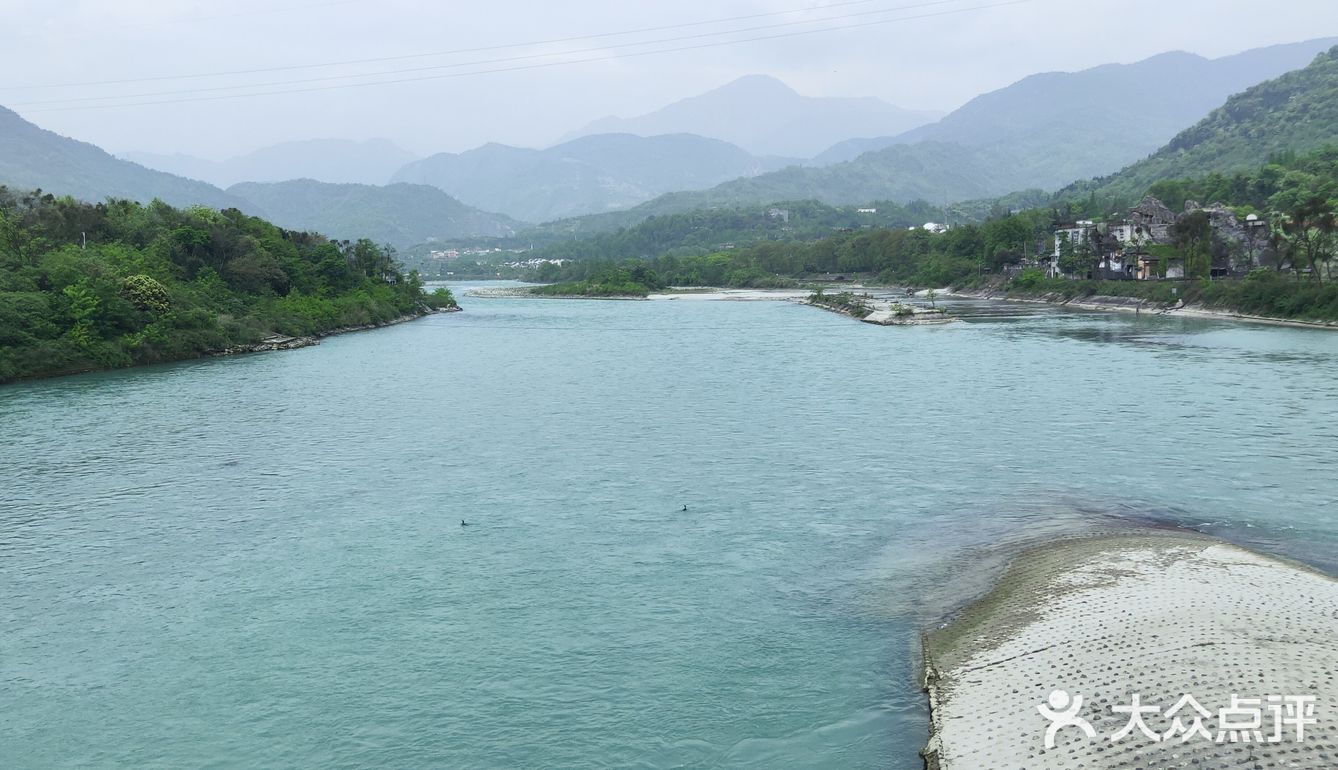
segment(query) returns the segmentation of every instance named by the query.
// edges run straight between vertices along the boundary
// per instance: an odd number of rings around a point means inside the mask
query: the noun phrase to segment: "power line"
[[[311,69],[406,60],[566,43],[703,26],[792,14],[813,10],[821,10],[867,4],[881,0],[847,0],[843,2],[832,3],[817,9],[808,8],[762,13],[683,23],[526,42],[412,54],[317,63],[203,73],[96,81],[75,82],[39,85],[22,85],[0,86],[0,91],[34,90],[129,84],[145,82],[209,78]],[[962,0],[940,0],[886,9],[887,11],[906,10],[957,2]]]
[[[592,53],[600,51],[678,42],[849,19],[962,2],[962,0],[934,0],[914,5],[872,10],[848,14],[727,30],[617,44],[565,51],[548,52],[418,67],[270,82],[182,89],[101,96],[59,98],[15,103],[10,107],[24,107],[57,104],[76,104],[89,102],[209,93],[243,89],[266,88],[353,79],[482,66]]]
[[[208,15],[204,16],[151,20],[110,25],[113,28],[139,28],[163,25],[188,24],[215,20],[281,14],[339,6],[348,5],[362,2],[362,0],[330,0],[323,2],[295,6],[263,8],[237,13]]]
[[[1004,7],[1027,3],[1031,0],[1007,0],[1001,2],[923,14],[864,22],[812,30],[804,30],[733,40],[709,42],[693,45],[647,51],[636,51],[623,54],[489,69],[366,82],[277,90],[112,104],[89,104],[61,107],[42,107],[25,111],[31,113],[54,112],[172,104],[327,91],[361,87],[389,85],[538,69],[695,50],[854,29]],[[241,88],[258,86],[235,86]]]

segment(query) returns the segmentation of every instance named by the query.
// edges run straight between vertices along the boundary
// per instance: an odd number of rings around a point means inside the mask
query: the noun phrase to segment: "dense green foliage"
[[[176,209],[157,201],[147,205],[120,200],[94,205],[38,193],[16,194],[0,186],[0,382],[19,378],[186,358],[257,342],[270,334],[314,335],[345,327],[385,322],[430,307],[454,306],[448,290],[425,295],[416,274],[402,275],[390,251],[366,240],[334,243],[319,235],[286,231],[236,210]]]
[[[1215,172],[1191,179],[1165,179],[1151,184],[1148,193],[1160,199],[1173,210],[1181,210],[1187,200],[1228,203],[1244,211],[1263,212],[1282,212],[1291,211],[1312,197],[1319,196],[1338,201],[1338,146],[1327,146],[1305,154],[1289,151],[1276,153],[1260,168],[1228,174]]]
[[[586,297],[645,297],[652,291],[666,288],[661,278],[643,263],[635,263],[624,266],[602,265],[598,272],[590,273],[578,280],[540,286],[531,289],[530,293],[541,296]]]
[[[1197,287],[1197,294],[1190,292],[1187,301],[1197,301],[1208,307],[1221,308],[1243,313],[1270,317],[1322,321],[1338,321],[1338,285],[1313,282],[1296,282],[1267,269],[1253,272],[1244,280],[1230,281],[1200,282]]]
[[[1228,173],[1255,168],[1278,153],[1307,151],[1338,143],[1338,46],[1316,57],[1309,66],[1256,85],[1236,95],[1195,125],[1179,134],[1157,153],[1111,176],[1073,185],[1060,193],[1069,198],[1091,195],[1128,202],[1160,180],[1202,176],[1211,172]]]
[[[1259,269],[1239,280],[1119,281],[1070,280],[1059,278],[1045,278],[1037,274],[1020,275],[1005,287],[1007,293],[1017,296],[1049,296],[1064,300],[1078,300],[1094,296],[1132,297],[1160,305],[1168,305],[1181,301],[1210,308],[1266,317],[1333,322],[1338,320],[1338,285],[1296,280],[1267,269]]]
[[[921,229],[887,228],[840,232],[812,242],[767,242],[704,254],[664,254],[645,260],[584,260],[546,266],[534,277],[546,281],[586,280],[614,269],[648,268],[665,285],[771,288],[794,286],[796,278],[842,273],[875,276],[882,282],[940,286],[958,282],[1017,261],[1046,247],[1054,213],[1038,210],[1016,215],[1004,215],[980,225],[963,225],[937,235]]]
[[[862,213],[853,207],[838,208],[811,201],[800,201],[757,207],[709,209],[649,218],[633,226],[580,240],[563,240],[538,249],[526,256],[554,259],[614,260],[630,257],[649,257],[661,255],[690,256],[761,242],[811,241],[842,231],[875,228],[903,228],[941,218],[944,212],[921,201],[905,206],[883,201],[868,205],[876,213]]]

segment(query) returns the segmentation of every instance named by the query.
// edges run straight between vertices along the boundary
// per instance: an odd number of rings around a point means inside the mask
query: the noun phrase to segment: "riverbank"
[[[599,300],[632,300],[637,301],[694,300],[755,301],[780,301],[797,299],[807,296],[807,291],[787,289],[736,289],[716,287],[671,287],[642,296],[606,296],[575,294],[534,294],[531,287],[523,287],[473,288],[466,291],[466,296],[485,299],[516,298]]]
[[[944,296],[974,299],[984,299],[1054,305],[1075,309],[1100,312],[1122,312],[1228,320],[1301,328],[1338,329],[1338,320],[1311,319],[1250,313],[1228,307],[1211,306],[1195,300],[1194,292],[1188,292],[1190,299],[1170,299],[1169,294],[1161,297],[1133,296],[1095,293],[1091,294],[1077,294],[1054,291],[1033,291],[1008,288],[1007,283],[979,288],[954,288],[945,292]],[[1135,284],[1134,289],[1146,288]],[[1108,286],[1113,282],[1104,282]]]
[[[648,297],[631,295],[624,296],[618,295],[608,295],[604,296],[594,295],[551,293],[535,293],[536,286],[524,286],[520,287],[482,288],[471,289],[466,292],[467,296],[484,299],[515,298],[560,299],[568,299],[627,300],[639,301]]]
[[[1177,532],[1152,532],[1077,538],[1039,546],[1016,557],[992,591],[945,625],[924,636],[925,687],[931,705],[930,737],[923,753],[928,770],[971,770],[984,767],[1249,767],[1285,759],[1290,767],[1330,766],[1318,753],[1338,737],[1338,689],[1332,675],[1338,664],[1338,581],[1317,571],[1204,536]],[[1159,735],[1169,728],[1168,710],[1187,694],[1209,711],[1208,729],[1219,729],[1218,710],[1231,705],[1231,698],[1314,697],[1318,723],[1306,725],[1304,742],[1287,733],[1280,742],[1248,745],[1216,736],[1156,742],[1140,732],[1119,735],[1129,719],[1112,708],[1129,705],[1134,697],[1161,710],[1146,720]],[[1048,720],[1038,706],[1057,712],[1072,712],[1092,726],[1092,736],[1079,727],[1061,727],[1046,746]],[[1272,719],[1265,716],[1263,732],[1272,733]]]
[[[255,343],[241,344],[199,351],[195,354],[154,361],[143,361],[124,366],[84,366],[50,370],[43,373],[0,382],[0,386],[10,383],[41,380],[114,369],[131,368],[160,363],[167,363],[205,358],[291,350],[317,345],[326,337],[381,328],[415,320],[430,315],[463,311],[458,305],[439,308],[420,307],[419,312],[403,315],[384,322],[338,327],[313,335],[270,335]]]
[[[437,308],[422,307],[417,313],[408,314],[383,322],[340,327],[309,336],[272,335],[256,343],[233,346],[203,353],[200,357],[213,357],[251,353],[289,350],[318,345],[323,338],[355,332],[378,329],[418,319],[428,315],[443,313],[461,312],[462,308],[456,305],[451,307]]]

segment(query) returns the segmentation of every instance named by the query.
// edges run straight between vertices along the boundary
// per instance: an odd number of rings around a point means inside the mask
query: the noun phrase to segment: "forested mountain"
[[[1212,172],[1229,172],[1253,169],[1278,153],[1307,151],[1338,143],[1338,46],[1316,57],[1309,66],[1257,85],[1233,97],[1194,126],[1183,131],[1153,155],[1109,177],[1073,185],[1060,195],[1090,195],[1124,199],[1135,197],[1157,180],[1199,176]]]
[[[539,222],[630,207],[669,191],[703,189],[724,181],[777,169],[798,161],[776,157],[758,158],[727,142],[686,134],[643,137],[630,134],[608,134],[583,137],[541,151],[491,144],[459,154],[443,153],[409,164],[394,175],[393,181],[432,185],[471,205],[531,222]]]
[[[492,237],[512,235],[521,224],[503,215],[481,211],[466,205],[434,187],[403,183],[384,186],[326,183],[304,179],[273,183],[242,183],[229,188],[227,193],[252,202],[267,212],[275,223],[287,228],[318,231],[339,239],[366,238],[401,248],[428,241],[488,236]]]
[[[871,203],[863,212],[853,207],[836,208],[812,201],[798,201],[765,206],[700,210],[649,218],[632,226],[599,234],[582,240],[558,239],[540,246],[532,255],[552,259],[593,259],[616,260],[627,257],[651,257],[663,254],[696,254],[764,241],[795,241],[816,240],[837,231],[884,227],[900,229],[936,218],[941,212],[922,202],[905,206],[884,202]]]
[[[976,97],[941,120],[892,137],[852,140],[836,145],[814,159],[815,165],[844,161],[890,145],[935,141],[991,150],[1009,159],[1014,175],[1013,186],[1054,188],[1078,179],[1109,172],[1158,149],[1180,131],[1207,115],[1229,96],[1258,83],[1305,66],[1317,54],[1338,43],[1338,39],[1331,38],[1255,49],[1214,60],[1183,52],[1166,53],[1131,64],[1109,64],[1077,72],[1054,72],[1029,76],[1005,88]]]
[[[13,192],[0,186],[0,381],[187,358],[254,344],[271,334],[309,335],[421,313],[425,305],[439,307],[455,304],[449,293],[425,295],[415,275],[403,275],[389,253],[367,240],[338,244],[316,234],[287,231],[233,209],[220,212],[200,207],[175,209],[159,201],[146,205],[120,199],[91,205],[66,197]]]
[[[633,225],[649,217],[676,214],[701,209],[751,207],[780,201],[811,200],[834,206],[862,204],[870,201],[885,200],[903,204],[920,199],[938,203],[996,197],[1010,191],[1001,159],[986,153],[946,144],[926,143],[917,147],[893,146],[855,161],[821,168],[789,167],[780,171],[730,181],[706,190],[667,193],[630,209],[551,222],[540,229],[578,235],[603,232]]]
[[[727,141],[757,155],[775,155],[807,158],[844,139],[854,136],[894,135],[939,118],[941,113],[903,109],[874,98],[804,97],[776,78],[762,75],[745,76],[706,93],[675,102],[651,113],[631,118],[606,117],[588,125],[568,137],[610,133],[630,133],[645,136],[680,133],[690,133]]]
[[[316,139],[281,143],[221,161],[213,161],[182,154],[164,155],[142,152],[121,152],[121,157],[151,168],[225,187],[242,182],[270,182],[307,178],[332,183],[386,184],[397,170],[415,159],[415,155],[385,139],[375,139],[361,142],[339,139]]]
[[[254,207],[209,184],[149,169],[135,163],[116,158],[94,145],[71,139],[41,128],[23,119],[13,111],[0,107],[0,184],[17,189],[37,189],[96,202],[111,197],[147,202],[156,198],[177,206],[203,205],[218,208],[234,207],[256,213]]]
[[[1000,153],[936,142],[926,142],[915,146],[897,145],[865,155],[854,161],[819,168],[793,167],[751,178],[734,180],[690,196],[693,206],[716,206],[737,203],[751,204],[777,200],[813,199],[832,205],[853,204],[870,200],[890,200],[903,203],[919,199],[941,202],[973,199],[1002,194],[1015,188],[1009,159]]]
[[[847,161],[819,167],[792,167],[750,178],[730,181],[704,191],[667,194],[624,213],[576,225],[575,230],[629,225],[645,217],[716,206],[751,206],[779,200],[813,199],[836,206],[882,199],[904,203],[918,198],[938,203],[998,196],[1014,190],[1057,187],[1074,179],[1106,173],[1153,150],[1174,133],[1177,116],[1205,114],[1239,83],[1243,87],[1256,81],[1256,74],[1282,72],[1294,63],[1301,67],[1326,40],[1260,49],[1212,61],[1188,54],[1167,54],[1132,65],[1110,65],[1083,72],[1039,75],[973,101],[939,123],[906,134],[915,144],[896,143]]]

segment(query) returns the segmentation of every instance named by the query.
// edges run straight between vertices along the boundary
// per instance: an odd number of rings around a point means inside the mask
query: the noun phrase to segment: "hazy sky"
[[[1129,62],[1175,48],[1214,57],[1264,45],[1338,35],[1338,3],[1333,0],[1029,0],[1007,3],[997,0],[685,0],[653,4],[608,0],[443,2],[396,0],[0,0],[0,101],[39,125],[116,151],[181,152],[217,159],[285,140],[321,137],[388,138],[415,152],[459,151],[489,141],[541,147],[598,116],[639,114],[751,73],[772,74],[808,96],[874,96],[910,108],[951,109],[974,96],[1039,71],[1080,69],[1108,62]],[[345,89],[335,84],[418,79]],[[172,77],[241,71],[266,71],[179,79]],[[299,92],[217,99],[261,91]]]

